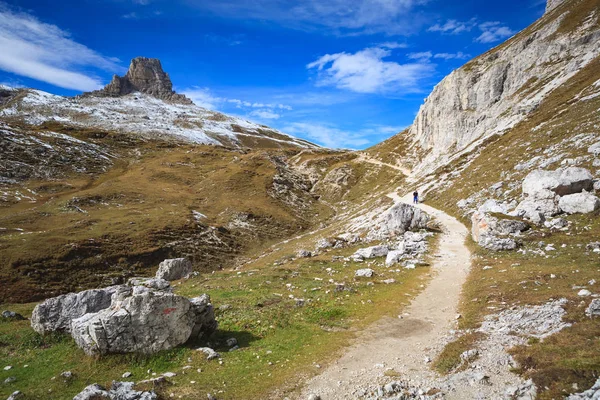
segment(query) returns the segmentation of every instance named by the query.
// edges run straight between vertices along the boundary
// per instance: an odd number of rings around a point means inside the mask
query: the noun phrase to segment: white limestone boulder
[[[590,193],[586,192],[582,192],[564,196],[560,198],[559,202],[559,206],[562,211],[568,214],[572,214],[579,213],[584,214],[593,212],[600,209],[600,199],[596,196]]]
[[[112,286],[107,288],[86,290],[78,293],[70,293],[56,297],[50,298],[39,304],[34,308],[31,319],[31,326],[38,333],[43,334],[56,331],[69,332],[72,320],[80,317],[88,313],[94,313],[107,308],[111,305],[111,296],[125,286]]]
[[[410,230],[416,230],[426,228],[431,218],[425,212],[420,209],[404,203],[397,203],[382,214],[375,220],[372,227],[367,234],[367,240],[381,240],[401,235]]]
[[[540,197],[536,194],[545,190],[549,190],[561,196],[580,192],[583,190],[591,190],[593,186],[593,176],[587,169],[578,167],[570,167],[562,169],[558,169],[554,171],[539,170],[535,170],[528,174],[523,181],[522,186],[523,193],[529,196]]]
[[[156,279],[163,279],[167,281],[172,281],[181,279],[189,276],[192,272],[192,263],[186,258],[176,258],[174,259],[167,259],[163,261],[159,264],[159,268],[156,274]]]

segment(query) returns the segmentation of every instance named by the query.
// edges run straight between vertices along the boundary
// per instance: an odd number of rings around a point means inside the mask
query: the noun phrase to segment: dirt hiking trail
[[[302,391],[301,398],[307,398],[311,394],[319,395],[323,400],[358,398],[363,389],[379,383],[386,383],[391,379],[383,377],[384,370],[393,369],[399,373],[402,379],[421,381],[433,379],[435,375],[430,369],[429,359],[443,346],[443,338],[456,324],[457,308],[462,286],[466,279],[470,266],[470,253],[465,244],[465,239],[468,232],[467,228],[456,219],[441,211],[425,204],[416,206],[428,213],[439,222],[443,230],[432,268],[432,278],[425,288],[399,316],[383,318],[363,331],[352,346],[347,349],[342,357],[329,366],[319,375],[309,380]],[[401,198],[395,191],[387,195],[396,202],[412,203],[410,195]]]

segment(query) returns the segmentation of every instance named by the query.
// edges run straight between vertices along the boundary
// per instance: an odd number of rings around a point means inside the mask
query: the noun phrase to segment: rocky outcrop
[[[134,382],[118,382],[114,381],[110,389],[108,390],[97,384],[93,384],[88,386],[81,392],[74,397],[73,400],[150,400],[157,400],[158,398],[157,394],[153,392],[143,392],[134,390]]]
[[[362,248],[356,251],[352,256],[353,259],[363,260],[364,259],[369,259],[377,257],[382,257],[387,255],[389,251],[388,247],[384,245],[380,245],[376,246],[373,246],[365,248]]]
[[[379,240],[393,237],[401,235],[410,230],[426,229],[430,219],[426,213],[415,207],[404,203],[397,203],[377,218],[367,235],[367,240]]]
[[[192,263],[186,258],[177,258],[175,259],[167,259],[163,261],[159,264],[159,268],[156,274],[156,279],[163,279],[167,281],[172,281],[181,279],[189,276],[192,272]]]
[[[173,86],[169,76],[162,68],[160,60],[156,59],[141,57],[137,57],[132,60],[128,71],[125,76],[121,77],[114,75],[110,83],[102,89],[85,95],[117,97],[122,96],[136,92],[144,93],[165,101],[184,104],[192,104],[192,101],[185,96],[177,93],[173,90]]]
[[[83,316],[89,313],[94,313],[107,308],[111,305],[111,296],[124,287],[122,286],[113,286],[108,288],[87,290],[77,293],[71,293],[48,299],[35,307],[32,314],[31,321],[31,325],[34,330],[41,334],[56,331],[60,331],[69,332],[72,320]]]
[[[547,13],[551,11],[561,5],[566,0],[547,0],[546,8],[545,12]]]
[[[450,74],[437,85],[421,107],[414,122],[406,136],[413,141],[410,153],[425,154],[413,171],[418,176],[423,176],[471,151],[476,149],[488,138],[507,131],[522,121],[541,104],[548,95],[581,70],[600,54],[600,33],[594,24],[581,24],[576,31],[567,32],[559,30],[562,18],[575,7],[579,6],[576,1],[549,0],[548,9],[554,9],[563,3],[568,3],[558,12],[547,13],[529,28],[521,32],[498,47],[476,58]],[[582,22],[588,16],[582,16]]]
[[[71,321],[71,333],[77,344],[86,354],[131,353],[153,354],[159,351],[173,348],[186,342],[191,339],[196,339],[204,334],[210,334],[216,327],[213,310],[208,296],[190,300],[168,292],[144,289],[139,291],[134,287],[119,293],[115,296],[110,307],[99,312],[87,314]]]

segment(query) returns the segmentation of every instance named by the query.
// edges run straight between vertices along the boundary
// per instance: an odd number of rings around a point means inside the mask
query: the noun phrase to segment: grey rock
[[[426,213],[419,209],[410,205],[403,203],[397,203],[382,214],[374,221],[372,229],[367,234],[367,240],[379,240],[397,236],[403,234],[407,231],[427,228],[430,218]]]
[[[300,249],[296,254],[297,257],[300,258],[308,258],[312,257],[312,252],[309,251],[304,249]]]
[[[471,361],[476,358],[479,354],[479,351],[476,349],[471,349],[464,352],[460,355],[460,357],[463,362],[467,362]]]
[[[170,283],[167,280],[155,278],[144,278],[136,277],[128,280],[127,285],[133,289],[133,294],[139,294],[150,291],[162,291],[170,293],[172,290]],[[126,290],[128,289],[122,289],[116,293],[115,296],[127,297],[132,293]]]
[[[505,391],[504,395],[508,398],[516,400],[535,400],[537,393],[537,388],[531,379],[519,385],[515,386],[508,387]]]
[[[565,399],[569,400],[580,400],[595,399],[599,399],[600,397],[600,379],[598,379],[591,388],[585,391],[580,393],[572,394]]]
[[[580,213],[584,214],[593,212],[600,209],[600,199],[591,193],[585,192],[580,193],[572,194],[561,197],[559,201],[559,206],[562,211],[568,214]]]
[[[207,360],[211,360],[215,359],[220,358],[220,354],[216,352],[216,351],[209,347],[202,347],[195,350],[203,352],[206,356]]]
[[[595,299],[590,302],[590,303],[586,310],[586,315],[590,317],[591,318],[595,317],[600,316],[600,299]]]
[[[316,394],[310,394],[307,399],[308,400],[321,400],[321,396],[320,396]]]
[[[369,259],[377,257],[382,257],[387,255],[389,251],[388,247],[384,245],[380,245],[376,246],[372,246],[367,248],[362,248],[356,251],[353,255],[353,257],[359,257],[363,259]]]
[[[174,259],[167,259],[163,261],[159,264],[159,268],[156,274],[156,279],[163,279],[167,281],[172,281],[177,280],[188,277],[192,272],[192,263],[186,258],[176,258]]]
[[[111,388],[108,390],[97,384],[89,385],[81,392],[74,397],[73,400],[153,400],[157,400],[158,398],[157,394],[153,392],[137,391],[133,389],[134,385],[134,382],[119,382],[113,381]]]
[[[375,272],[374,271],[374,270],[368,268],[366,269],[360,269],[355,272],[355,277],[369,277],[369,278],[373,276]]]
[[[24,396],[22,392],[18,391],[14,391],[7,399],[8,400],[13,400],[22,399]]]
[[[228,347],[233,347],[237,345],[238,343],[237,339],[235,338],[230,338],[226,340],[226,343]]]
[[[173,86],[168,74],[164,72],[160,60],[156,59],[141,57],[133,58],[130,64],[129,69],[125,76],[121,77],[114,75],[110,83],[100,90],[84,94],[88,96],[103,96],[114,97],[123,96],[131,93],[138,92],[148,94],[159,99],[176,103],[187,104],[192,104],[192,101],[185,96],[177,93],[173,90]]]
[[[132,352],[150,354],[175,347],[188,341],[199,325],[204,326],[197,321],[206,321],[198,318],[196,307],[189,299],[169,293],[158,291],[149,291],[140,294],[136,294],[114,301],[109,308],[96,313],[87,314],[72,321],[71,333],[77,344],[87,354],[128,353]],[[200,302],[204,312],[207,311],[206,298]],[[213,312],[210,306],[209,315]]]
[[[12,311],[6,310],[2,312],[2,317],[6,319],[15,320],[24,320],[27,319],[20,314]]]
[[[217,321],[215,319],[214,308],[210,301],[210,298],[206,293],[198,297],[190,299],[191,308],[194,314],[194,325],[190,336],[190,340],[197,340],[208,337],[217,329],[218,325]]]
[[[530,196],[534,196],[538,193],[545,190],[549,190],[561,196],[578,193],[584,190],[591,190],[593,187],[593,175],[586,169],[578,167],[569,167],[562,169],[558,169],[554,171],[539,170],[535,170],[527,175],[522,184],[522,189],[523,193]]]
[[[514,239],[504,236],[516,235],[528,229],[530,225],[523,221],[497,218],[485,213],[476,212],[472,216],[472,227],[471,232],[473,240],[483,247],[493,251],[512,250],[516,248],[517,244]]]
[[[388,267],[396,264],[400,262],[404,255],[404,251],[402,250],[393,250],[389,252],[388,252],[385,263]]]
[[[4,380],[4,384],[8,384],[12,383],[16,381],[16,377],[11,377],[13,376],[9,377]]]
[[[543,189],[529,196],[524,200],[519,203],[514,212],[514,215],[527,218],[533,222],[539,224],[544,222],[545,217],[551,217],[558,214],[560,211],[558,204],[559,196],[552,191],[545,189]]]
[[[544,226],[551,229],[562,229],[567,227],[568,225],[568,221],[562,218],[552,218],[554,219],[547,220],[544,222]]]
[[[71,293],[48,299],[35,307],[32,314],[31,321],[31,325],[34,330],[41,334],[56,331],[62,331],[69,332],[72,320],[83,316],[89,313],[94,313],[107,308],[111,305],[111,297],[119,290],[124,288],[121,286],[113,286],[102,289],[96,289],[88,290],[77,293]]]
[[[592,242],[586,245],[586,249],[590,251],[596,251],[600,250],[600,242]]]
[[[65,371],[60,374],[60,375],[63,379],[68,380],[72,379],[74,375],[73,374],[71,371]]]
[[[318,251],[326,249],[333,247],[334,243],[333,243],[329,240],[325,238],[322,238],[317,241],[315,248]]]
[[[598,142],[597,142],[588,147],[588,152],[593,154],[594,156],[599,157],[600,155],[600,141]]]

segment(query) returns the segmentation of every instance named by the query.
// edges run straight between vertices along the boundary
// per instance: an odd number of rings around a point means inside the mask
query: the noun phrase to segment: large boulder
[[[355,252],[352,257],[354,258],[369,259],[377,257],[382,257],[387,255],[389,251],[388,247],[384,245],[379,245],[360,249]]]
[[[493,236],[502,236],[517,235],[531,227],[524,221],[507,218],[499,218],[486,213],[477,212],[472,215],[472,227],[471,231],[473,240],[478,243],[489,242],[488,237]]]
[[[558,205],[559,199],[560,197],[553,191],[547,189],[543,189],[530,195],[517,206],[515,210],[511,215],[527,218],[532,222],[536,224],[543,224],[546,218],[554,216],[560,213],[560,209]]]
[[[97,384],[93,384],[88,386],[81,392],[74,397],[73,400],[150,400],[157,400],[158,398],[157,394],[153,392],[144,392],[133,390],[134,384],[133,382],[116,382],[114,380],[109,391]]]
[[[385,264],[388,268],[389,267],[398,263],[401,261],[404,255],[404,251],[402,250],[393,250],[388,253],[386,257]]]
[[[562,196],[559,201],[559,206],[562,211],[568,214],[583,213],[581,214],[590,213],[600,209],[600,199],[591,193],[585,192]]]
[[[522,184],[522,190],[524,194],[535,197],[537,193],[545,190],[549,190],[561,196],[580,192],[583,190],[591,190],[593,187],[593,175],[586,169],[578,167],[569,167],[562,169],[558,169],[554,171],[538,170],[534,170],[526,176]]]
[[[163,261],[159,264],[159,268],[156,274],[156,279],[163,279],[167,281],[172,281],[181,279],[189,276],[192,272],[192,265],[190,261],[186,258],[177,258],[173,259],[167,259]]]
[[[373,228],[367,233],[367,240],[381,240],[403,234],[407,231],[412,230],[416,230],[426,228],[430,220],[429,216],[420,209],[405,203],[397,203],[382,214],[374,221]]]
[[[214,308],[210,301],[210,297],[206,294],[204,294],[199,297],[193,298],[189,300],[194,314],[194,325],[189,340],[198,340],[210,336],[217,328],[217,322],[215,319]]]
[[[34,330],[41,334],[56,331],[60,331],[69,332],[72,320],[89,313],[94,313],[107,308],[111,305],[111,296],[125,286],[113,286],[108,288],[87,290],[77,293],[71,293],[48,299],[36,306],[33,311],[31,319],[31,325]]]
[[[110,307],[99,312],[87,314],[72,321],[71,334],[78,345],[88,355],[114,353],[139,353],[150,354],[173,348],[201,335],[212,333],[216,326],[213,310],[208,296],[192,300],[164,291],[141,291],[138,295],[134,287],[130,295],[125,291],[116,296]]]

